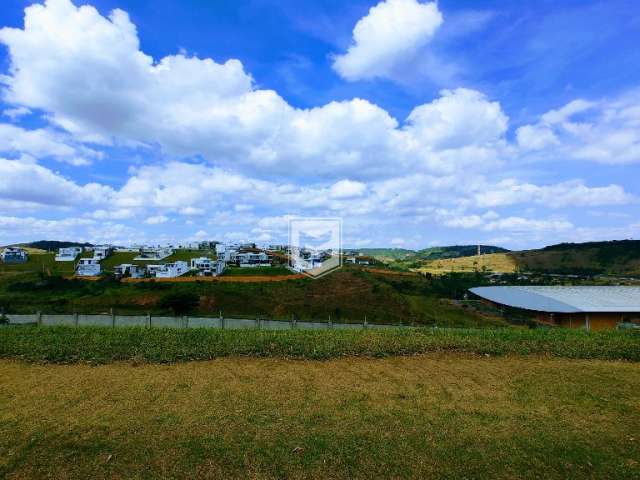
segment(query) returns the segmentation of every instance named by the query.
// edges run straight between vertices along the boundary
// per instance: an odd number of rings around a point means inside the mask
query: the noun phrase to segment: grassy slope
[[[167,365],[34,365],[0,360],[0,478],[256,478],[325,478],[348,479],[397,478],[549,478],[638,478],[640,474],[640,412],[637,401],[640,390],[640,364],[531,357],[486,358],[463,355],[439,355],[377,359],[348,358],[322,362],[267,359],[222,359],[208,362]]]
[[[30,255],[27,262],[20,264],[5,264],[0,261],[0,273],[25,272],[43,272],[62,275],[70,275],[74,273],[74,267],[76,262],[55,262],[55,253],[43,253]],[[91,252],[83,252],[80,256],[80,258],[93,256]]]
[[[478,256],[476,255],[467,257],[440,259],[426,262],[416,270],[437,274],[452,272],[471,272],[485,268],[490,271],[511,273],[517,270],[518,264],[511,253],[494,253]]]
[[[434,273],[444,273],[452,271],[473,271],[484,266],[490,271],[501,272],[527,271],[553,273],[595,273],[640,275],[640,241],[619,241],[615,242],[598,242],[582,244],[562,244],[541,249],[516,252],[500,253],[449,259],[442,259],[424,262],[418,269],[422,271]]]
[[[370,248],[358,249],[359,252],[385,262],[397,262],[401,264],[405,264],[412,263],[423,260],[431,260],[462,257],[475,255],[477,249],[477,245],[457,245],[453,246],[430,247],[416,251],[398,248]],[[503,248],[494,246],[482,245],[481,247],[483,252],[487,253],[508,252]]]
[[[32,275],[14,276],[0,279],[0,306],[15,313],[40,311],[49,313],[78,311],[85,313],[108,312],[111,308],[120,313],[160,313],[157,303],[162,296],[172,292],[192,292],[200,296],[200,304],[193,314],[216,315],[221,309],[224,315],[263,316],[286,319],[294,315],[300,319],[328,319],[330,314],[334,321],[348,321],[363,322],[365,315],[369,322],[390,323],[421,323],[445,326],[476,326],[498,324],[500,320],[480,317],[434,298],[427,280],[419,276],[402,278],[375,274],[358,269],[348,267],[316,280],[301,279],[274,283],[243,283],[127,284],[111,281],[96,282],[48,280],[42,282]],[[427,297],[419,301],[415,297]]]
[[[162,260],[144,261],[137,261],[133,260],[139,253],[117,252],[111,255],[101,263],[103,270],[109,272],[113,272],[114,267],[121,264],[130,264],[143,265],[169,263],[176,261],[184,261],[188,262],[193,258],[206,256],[205,257],[215,258],[215,253],[208,250],[176,250],[172,255]]]

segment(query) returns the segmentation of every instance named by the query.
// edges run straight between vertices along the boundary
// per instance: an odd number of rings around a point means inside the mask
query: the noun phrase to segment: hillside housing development
[[[83,251],[82,247],[73,246],[71,247],[67,247],[59,248],[58,252],[54,258],[55,262],[71,262],[75,261],[78,255]]]
[[[70,242],[60,242],[55,254],[42,252],[35,256],[49,255],[53,262],[72,264],[74,273],[77,277],[97,277],[105,275],[113,275],[116,279],[131,278],[137,279],[150,278],[175,278],[188,274],[192,276],[213,277],[221,275],[229,268],[250,269],[271,267],[275,264],[285,266],[296,273],[317,268],[329,259],[335,259],[340,255],[329,251],[291,248],[287,245],[276,245],[270,248],[258,246],[254,243],[223,243],[215,241],[199,241],[197,242],[183,242],[179,245],[136,245],[126,246],[85,244]],[[4,264],[26,262],[28,258],[26,251],[18,246],[10,246],[2,250],[2,258],[6,258]],[[363,265],[369,264],[371,258],[363,256],[353,256],[351,263]]]
[[[17,247],[5,247],[0,254],[0,258],[3,262],[7,264],[18,263],[23,263],[27,262],[28,258],[28,254],[24,249]]]

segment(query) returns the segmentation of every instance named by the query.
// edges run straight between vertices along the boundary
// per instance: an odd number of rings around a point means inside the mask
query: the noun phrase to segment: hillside
[[[529,271],[553,273],[582,274],[621,274],[640,275],[640,240],[619,240],[621,241],[589,242],[580,244],[570,243],[565,243],[549,246],[539,250],[530,250],[512,253],[520,271]]]
[[[364,248],[362,249],[344,249],[347,251],[356,251],[366,256],[372,257],[381,261],[388,261],[399,260],[415,255],[416,251],[412,250],[400,248]]]
[[[429,260],[476,256],[479,247],[482,254],[488,254],[504,252],[510,251],[501,247],[486,245],[454,245],[456,246],[432,247],[420,250],[416,252],[416,257],[422,259]]]
[[[419,263],[416,269],[420,271],[435,273],[474,271],[513,272],[534,272],[541,273],[590,275],[597,274],[624,275],[640,275],[640,240],[622,240],[621,241],[591,242],[579,244],[567,243],[553,245],[538,249],[490,254],[486,255],[447,259],[429,260]]]
[[[409,266],[420,261],[473,256],[477,254],[478,245],[454,245],[448,246],[431,247],[415,251],[407,249],[397,248],[374,248],[356,249],[361,253],[387,263],[396,263],[396,266]],[[485,254],[501,252],[509,252],[505,248],[487,245],[480,245],[481,252]]]
[[[25,247],[47,251],[56,251],[60,248],[75,247],[73,246],[84,247],[89,247],[94,246],[90,243],[83,243],[68,241],[46,240],[42,240],[24,244],[21,246]]]
[[[443,292],[460,295],[475,283],[456,284],[458,289],[418,275],[387,275],[366,271],[357,267],[346,267],[317,280],[299,279],[277,282],[210,282],[176,283],[123,283],[108,279],[92,282],[43,276],[37,274],[17,271],[11,275],[0,275],[0,308],[15,313],[32,313],[38,311],[54,313],[84,312],[95,313],[114,311],[121,314],[167,313],[160,305],[163,297],[176,293],[187,293],[198,296],[198,304],[192,314],[216,316],[221,312],[227,316],[255,318],[259,316],[278,319],[312,319],[362,323],[366,317],[370,323],[410,323],[446,326],[482,326],[504,324],[500,319],[483,317],[459,307],[443,297]]]

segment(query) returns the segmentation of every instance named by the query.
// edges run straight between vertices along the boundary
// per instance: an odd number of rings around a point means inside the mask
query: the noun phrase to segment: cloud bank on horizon
[[[452,12],[449,26],[446,3],[386,0],[374,5],[353,23],[350,43],[343,50],[315,39],[310,54],[311,75],[331,83],[330,87],[317,87],[327,102],[287,100],[292,77],[267,81],[249,72],[243,59],[188,53],[183,44],[169,49],[179,53],[152,56],[141,47],[148,44],[124,9],[102,12],[90,5],[76,5],[70,0],[49,0],[26,7],[22,24],[1,28],[0,41],[5,47],[5,70],[0,77],[2,117],[0,121],[0,243],[52,238],[121,243],[160,242],[204,238],[278,243],[286,239],[287,220],[293,216],[339,216],[344,219],[345,241],[349,246],[386,245],[417,247],[438,243],[496,243],[517,248],[566,241],[639,237],[638,181],[640,169],[640,86],[629,84],[583,98],[569,87],[570,100],[536,112],[507,87],[495,89],[500,81],[446,79],[417,68],[413,73],[425,84],[433,84],[434,93],[428,96],[406,83],[412,65],[460,65],[465,35],[501,35],[499,29],[481,28],[490,16],[471,11]],[[292,36],[311,36],[293,25]],[[272,71],[286,71],[276,60]],[[391,111],[405,111],[402,119]]]

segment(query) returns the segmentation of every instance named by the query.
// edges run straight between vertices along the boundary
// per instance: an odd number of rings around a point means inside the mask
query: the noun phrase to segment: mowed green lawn
[[[30,364],[14,360],[0,360],[0,478],[128,479],[147,478],[326,478],[349,479],[400,478],[640,478],[640,363],[527,356],[498,357],[457,353],[433,353],[425,355],[379,359],[356,357],[320,361],[271,358],[223,358],[210,361],[169,364],[114,363],[101,366]]]
[[[51,275],[72,275],[75,270],[75,266],[76,262],[72,261],[68,262],[55,262],[55,253],[41,253],[29,255],[28,261],[24,263],[11,263],[7,264],[0,262],[0,272],[10,273],[13,272],[36,272]],[[89,257],[93,254],[89,252],[83,252],[78,258]]]

